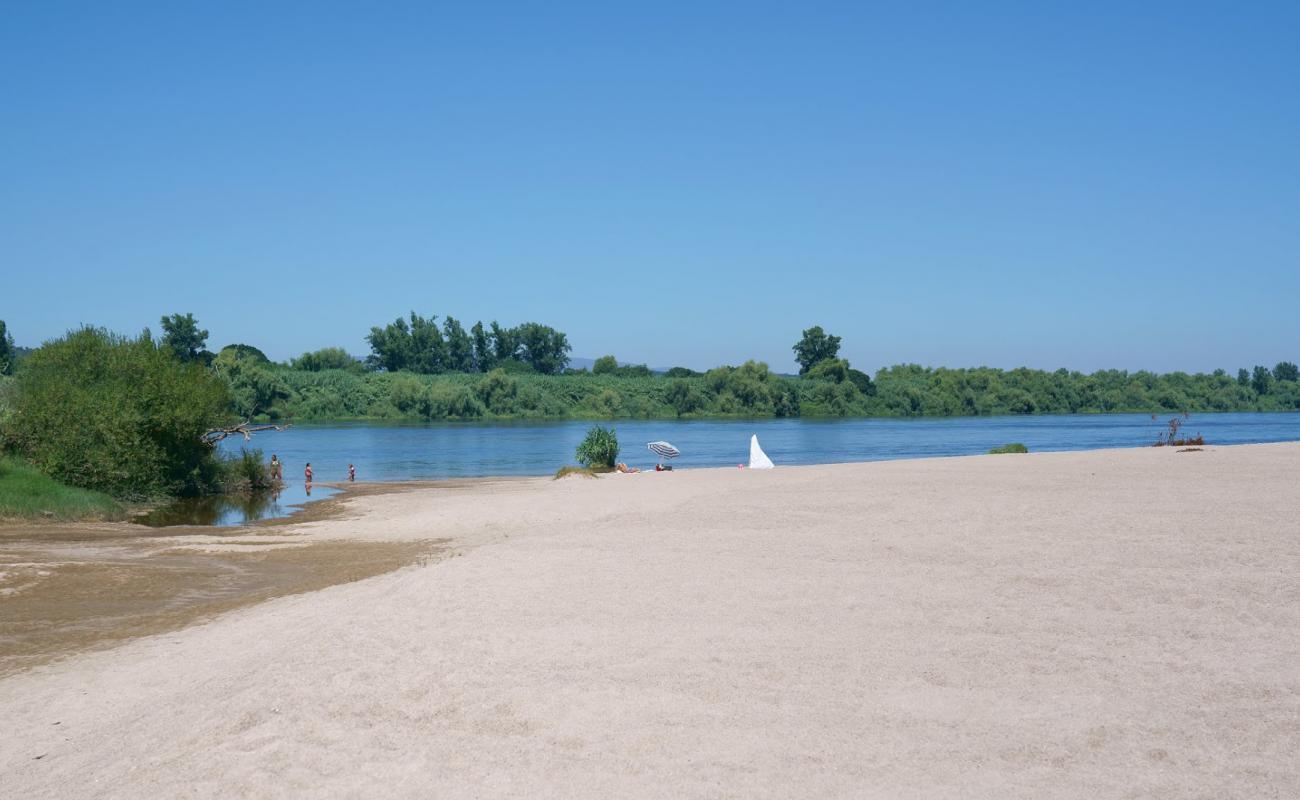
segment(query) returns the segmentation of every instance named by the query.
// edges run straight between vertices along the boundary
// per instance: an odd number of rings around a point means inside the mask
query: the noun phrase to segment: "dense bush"
[[[222,463],[222,488],[228,492],[262,491],[274,488],[276,481],[271,477],[270,469],[263,457],[262,451],[258,449],[251,450],[241,449],[240,456],[228,456]]]
[[[225,382],[197,359],[184,364],[147,334],[132,339],[93,328],[83,328],[42,346],[23,362],[4,433],[8,444],[38,470],[66,484],[131,499],[197,492],[212,488],[220,477],[220,466],[212,450],[199,439],[206,430],[229,420],[231,399]]]
[[[1029,452],[1027,447],[1022,443],[1010,443],[1002,446],[993,448],[989,450],[989,454],[1024,454]]]
[[[305,353],[291,362],[294,369],[316,372],[335,369],[358,373],[365,371],[363,363],[349,354],[344,349],[337,347],[329,347]]]
[[[615,432],[612,428],[606,428],[599,426],[592,426],[577,449],[575,455],[580,464],[591,469],[614,469],[619,451],[619,445]]]

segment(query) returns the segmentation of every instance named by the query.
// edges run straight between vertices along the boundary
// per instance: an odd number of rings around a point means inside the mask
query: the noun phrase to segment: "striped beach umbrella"
[[[680,451],[673,445],[665,441],[655,441],[647,444],[648,449],[663,458],[675,458],[680,455]]]

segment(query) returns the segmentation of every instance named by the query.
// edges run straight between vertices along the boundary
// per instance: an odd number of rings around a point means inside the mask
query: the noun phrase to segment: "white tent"
[[[770,459],[764,452],[760,446],[756,435],[751,436],[749,468],[754,469],[771,469],[775,466]]]

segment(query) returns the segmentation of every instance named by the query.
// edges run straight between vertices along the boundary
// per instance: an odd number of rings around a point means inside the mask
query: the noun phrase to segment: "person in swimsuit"
[[[306,483],[309,485],[312,483],[313,477],[313,471],[310,462],[308,462],[305,467],[304,475]]]
[[[282,462],[279,461],[277,455],[273,454],[270,461],[270,476],[273,481],[282,481]]]
[[[351,483],[355,481],[355,476],[356,472],[354,464],[349,464],[348,469],[348,479]]]

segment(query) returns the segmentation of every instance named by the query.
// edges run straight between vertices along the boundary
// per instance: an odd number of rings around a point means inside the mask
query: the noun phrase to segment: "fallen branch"
[[[219,442],[232,435],[238,434],[243,436],[246,441],[250,441],[253,433],[270,430],[283,431],[290,427],[290,424],[280,425],[269,424],[259,425],[252,425],[247,421],[238,425],[227,427],[211,429],[200,436],[201,441],[210,446],[214,446]]]

